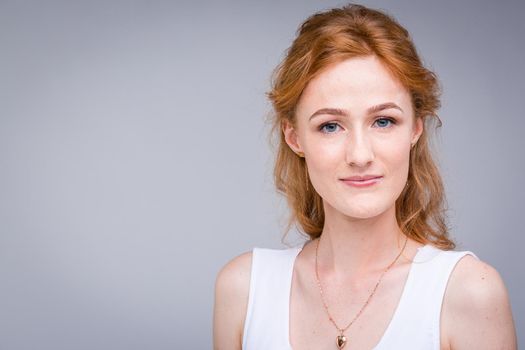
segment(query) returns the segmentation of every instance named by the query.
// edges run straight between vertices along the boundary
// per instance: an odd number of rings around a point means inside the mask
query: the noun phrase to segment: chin
[[[358,219],[368,219],[376,217],[380,215],[386,211],[383,210],[350,210],[345,213],[346,216]]]
[[[355,202],[351,204],[347,204],[342,207],[338,208],[336,206],[335,210],[350,218],[361,219],[368,219],[376,217],[382,214],[388,210],[390,206],[386,205],[382,205],[378,203],[372,204],[366,204],[358,205],[357,206]]]
[[[395,207],[396,193],[388,191],[377,191],[369,193],[359,193],[351,195],[343,195],[342,197],[340,190],[328,192],[326,196],[321,196],[323,199],[325,212],[329,211],[336,215],[339,213],[349,218],[362,219],[370,219],[381,215]]]

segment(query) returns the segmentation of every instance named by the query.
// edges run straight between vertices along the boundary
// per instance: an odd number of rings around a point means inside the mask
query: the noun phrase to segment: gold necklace
[[[325,301],[324,296],[319,277],[318,268],[318,250],[319,244],[321,237],[318,238],[316,249],[316,260],[315,264],[316,276],[323,304],[325,308],[328,315],[329,319],[335,327],[336,327],[340,334],[336,338],[336,344],[340,350],[346,345],[347,339],[344,333],[354,322],[361,314],[367,305],[374,294],[384,275],[396,262],[403,252],[406,246],[408,240],[408,236],[406,236],[406,239],[402,249],[391,264],[388,265],[388,266],[382,273],[371,293],[362,307],[354,318],[346,327],[342,328],[338,327],[334,320],[330,314],[327,305]]]

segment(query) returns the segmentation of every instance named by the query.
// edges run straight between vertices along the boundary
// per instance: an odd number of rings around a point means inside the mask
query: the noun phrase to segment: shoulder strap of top
[[[405,285],[405,289],[391,324],[388,329],[388,333],[380,343],[381,347],[377,347],[378,350],[395,348],[412,349],[440,349],[440,318],[442,303],[449,278],[454,268],[460,259],[468,254],[478,257],[470,251],[445,251],[430,245],[425,245],[415,257]],[[410,338],[410,344],[406,343]]]
[[[301,248],[295,247],[284,249],[271,249],[254,247],[252,253],[252,261],[249,296],[243,334],[242,348],[251,350],[260,349],[276,349],[283,348],[288,342],[287,338],[282,339],[284,334],[283,330],[288,329],[289,325],[287,324],[290,292],[294,261]]]

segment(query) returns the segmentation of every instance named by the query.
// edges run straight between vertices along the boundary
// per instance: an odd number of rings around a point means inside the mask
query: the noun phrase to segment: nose
[[[352,133],[348,136],[346,149],[346,162],[351,166],[361,167],[365,167],[369,165],[374,159],[374,154],[371,141],[365,132],[355,130],[357,132]]]

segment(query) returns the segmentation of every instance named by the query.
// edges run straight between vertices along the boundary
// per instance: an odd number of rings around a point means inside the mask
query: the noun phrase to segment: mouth
[[[365,187],[372,186],[378,183],[382,180],[383,176],[366,176],[368,177],[363,177],[359,179],[357,178],[353,178],[341,179],[342,183],[343,182],[347,185],[354,187]]]

